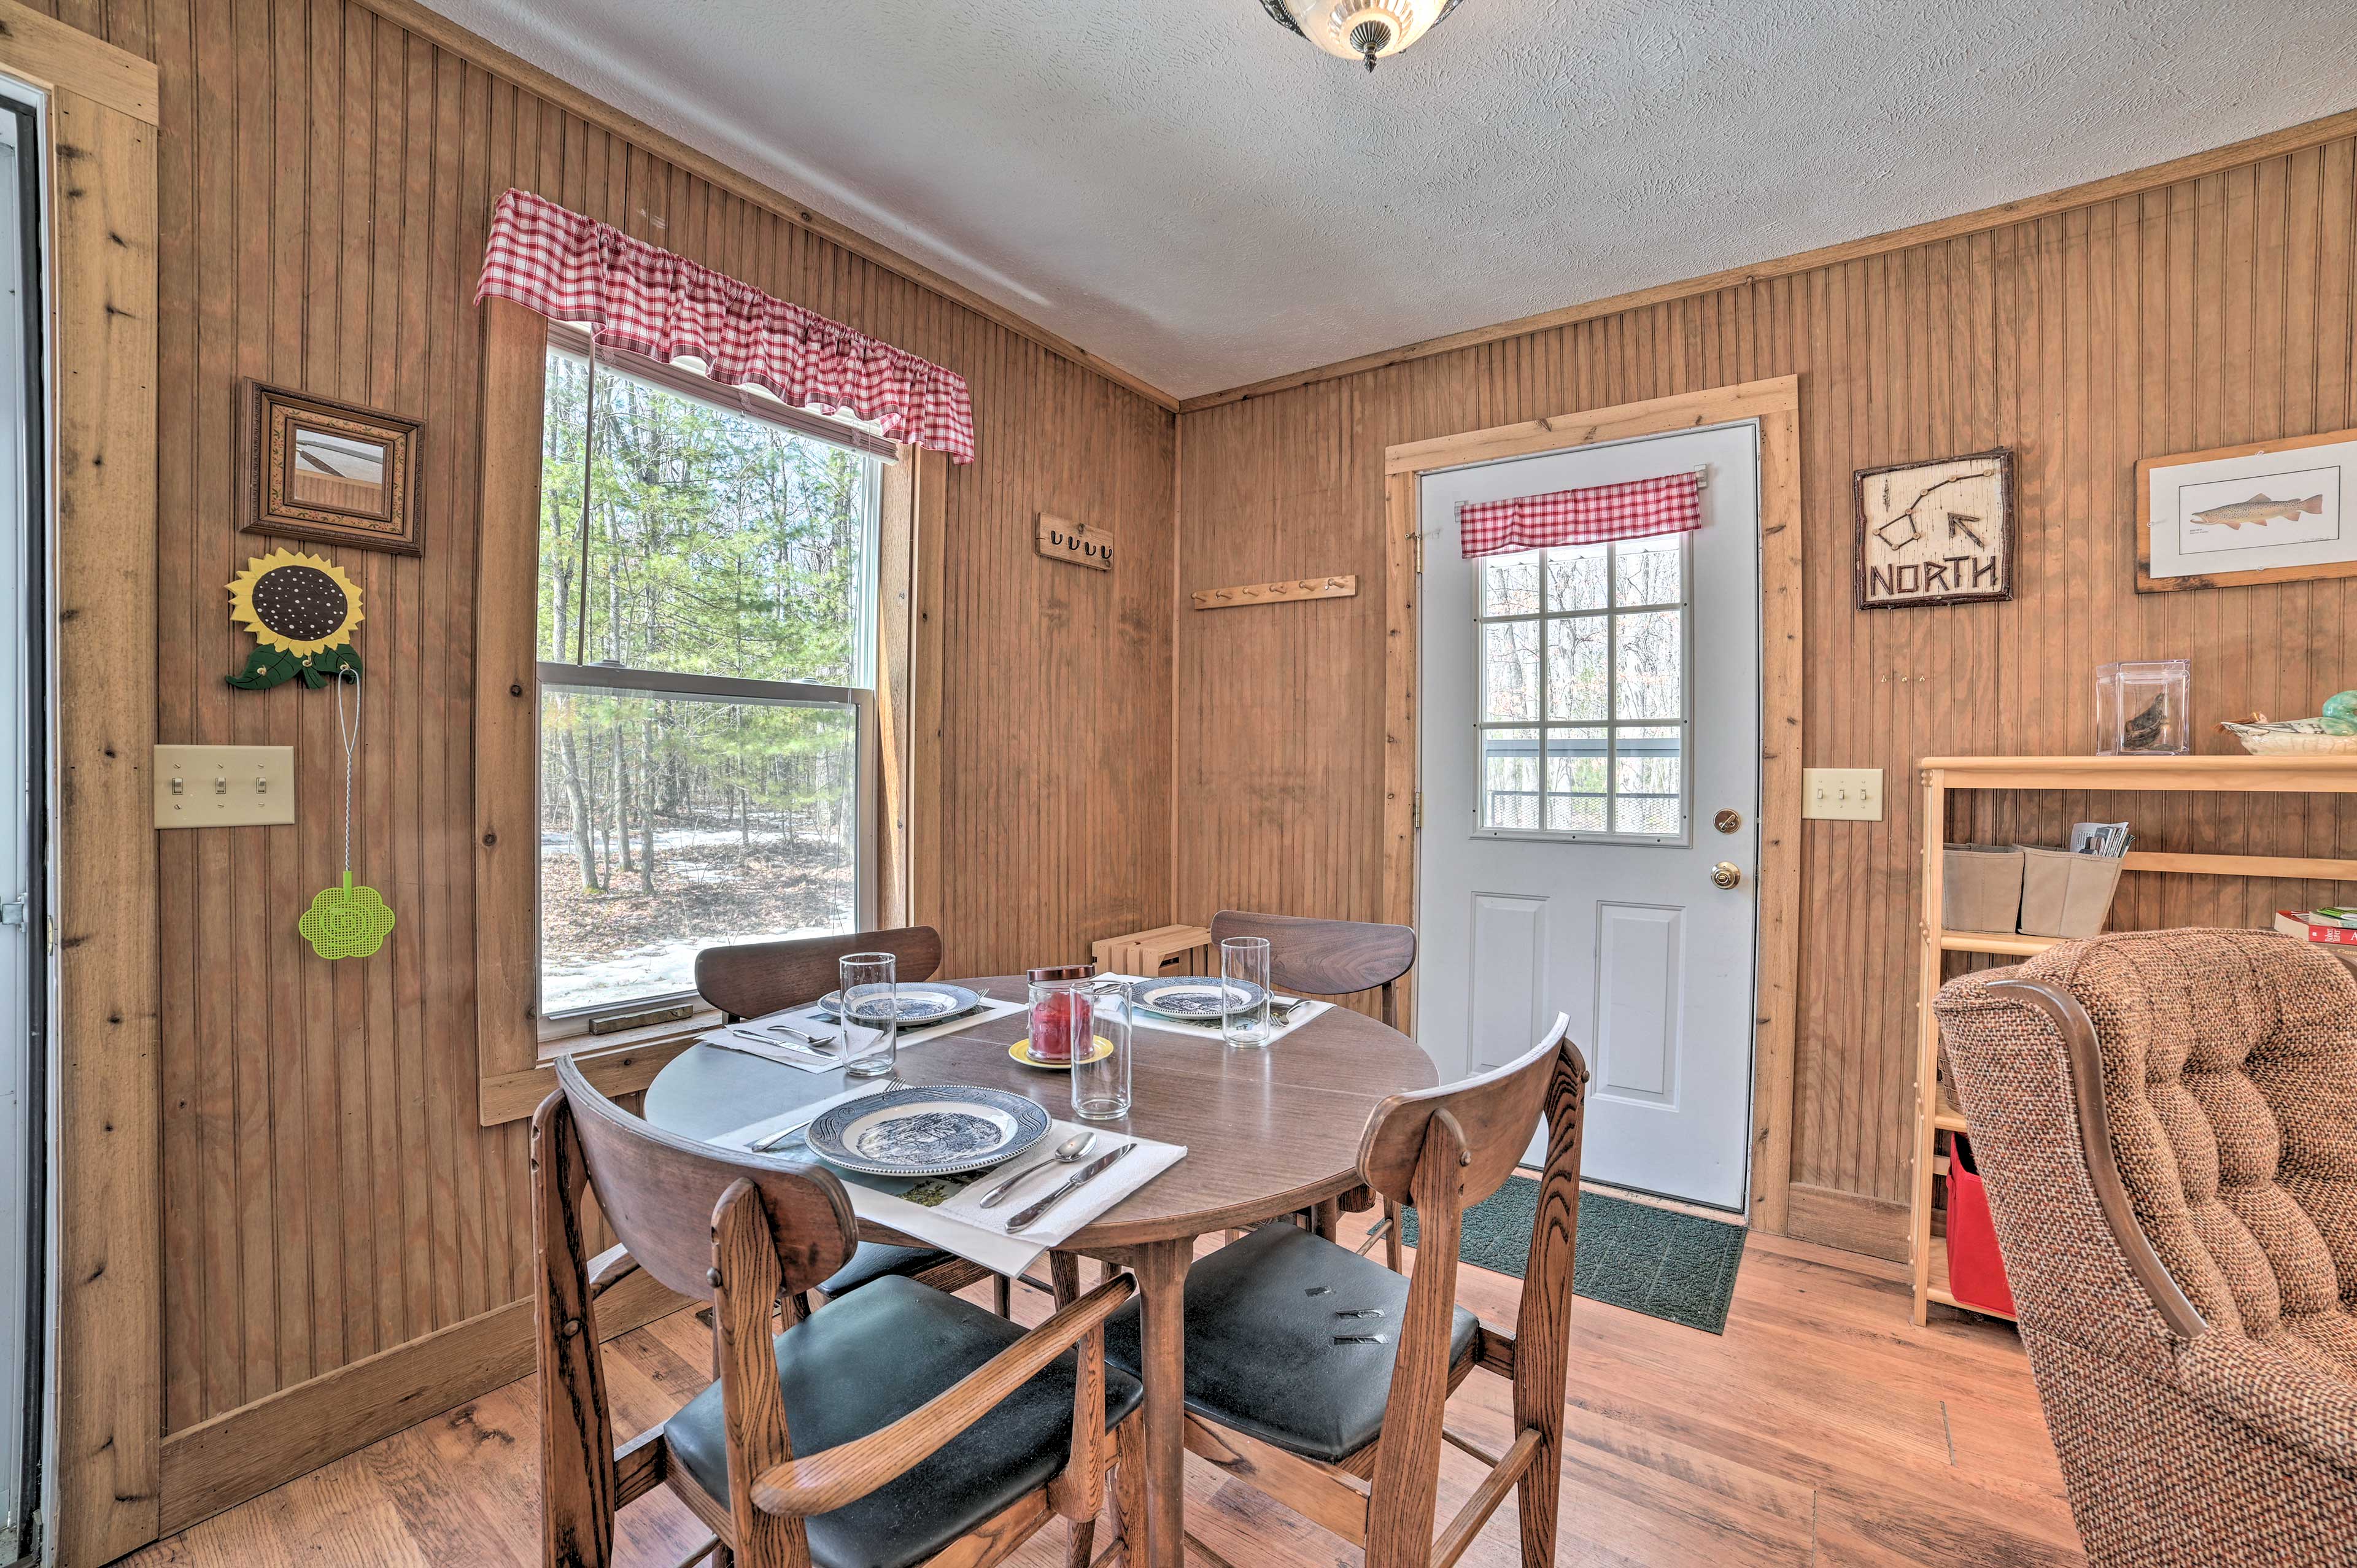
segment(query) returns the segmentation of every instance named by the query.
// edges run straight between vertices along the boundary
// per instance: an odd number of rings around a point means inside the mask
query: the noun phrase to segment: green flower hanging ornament
[[[298,922],[298,929],[322,959],[361,958],[375,954],[395,924],[395,917],[374,887],[353,886],[350,861],[354,761],[360,728],[361,675],[356,664],[341,668],[337,674],[338,723],[347,758],[344,832],[344,866],[341,886],[318,891]],[[348,727],[344,719],[344,690],[349,685],[355,691],[351,721]]]
[[[265,690],[299,676],[308,688],[317,690],[344,669],[358,672],[361,666],[350,640],[362,616],[360,588],[336,564],[323,557],[280,549],[251,561],[229,585],[233,620],[247,627],[258,641],[242,671],[226,678],[230,685],[246,690]]]

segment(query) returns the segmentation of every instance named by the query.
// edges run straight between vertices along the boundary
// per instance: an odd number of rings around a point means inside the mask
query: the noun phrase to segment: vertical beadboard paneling
[[[492,201],[510,184],[532,188],[966,373],[976,402],[981,459],[949,471],[942,826],[948,845],[943,933],[953,968],[988,973],[1086,953],[1091,939],[1168,918],[1172,416],[1083,367],[729,194],[349,0],[77,0],[48,8],[161,67],[158,738],[296,747],[298,825],[166,834],[161,841],[166,1430],[175,1431],[519,1298],[529,1265],[524,1126],[478,1127],[474,1046],[471,723],[478,438],[480,327],[470,296]],[[293,918],[339,868],[343,760],[328,693],[234,693],[221,681],[243,658],[221,586],[264,542],[238,534],[240,378],[252,375],[425,417],[427,552],[419,559],[328,550],[363,586],[369,682],[354,846],[358,872],[385,891],[402,923],[379,958],[328,966],[307,952]],[[1042,509],[1113,526],[1125,553],[1113,575],[1059,568],[1032,555],[1031,518]]]
[[[1805,825],[1793,1182],[1889,1203],[1905,1198],[1912,1063],[1917,757],[1943,753],[2090,751],[2093,666],[2112,658],[2190,657],[2199,728],[2253,710],[2296,714],[2357,678],[2347,650],[2357,585],[2339,581],[2139,596],[2133,592],[2134,460],[2229,442],[2344,427],[2352,423],[2357,156],[2349,139],[2030,220],[1189,412],[1182,416],[1178,591],[1316,572],[1382,580],[1382,448],[1462,430],[1797,371],[1801,380],[1806,599],[1806,763],[1882,768],[1889,809],[1883,823]],[[1379,919],[1382,599],[1361,597],[1177,619],[1175,917],[1197,920],[1227,905]],[[2019,596],[2006,604],[1863,615],[1851,608],[1851,472],[2003,444],[2019,452]],[[1986,802],[1963,827],[1978,837],[2040,841],[2083,815],[2131,816],[2146,846],[2347,855],[2357,842],[2357,807],[2056,795]],[[2122,923],[2257,922],[2276,905],[2330,897],[2325,886],[2140,875],[2123,885]]]

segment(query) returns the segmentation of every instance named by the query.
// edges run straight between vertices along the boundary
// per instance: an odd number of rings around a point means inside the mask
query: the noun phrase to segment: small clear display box
[[[2096,725],[2100,756],[2184,755],[2190,751],[2190,664],[2185,659],[2112,662],[2099,667],[2096,679]]]

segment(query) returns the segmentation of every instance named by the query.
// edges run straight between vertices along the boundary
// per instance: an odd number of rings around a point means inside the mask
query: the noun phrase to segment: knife
[[[1012,1218],[1006,1224],[1006,1230],[1010,1233],[1026,1229],[1039,1220],[1051,1208],[1068,1195],[1109,1167],[1136,1146],[1134,1142],[1120,1146],[1099,1157],[1031,1206]]]

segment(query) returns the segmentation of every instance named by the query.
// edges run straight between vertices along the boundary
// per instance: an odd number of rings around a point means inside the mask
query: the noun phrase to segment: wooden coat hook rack
[[[1354,574],[1231,586],[1199,591],[1192,595],[1193,608],[1202,610],[1280,602],[1354,596],[1358,591],[1358,580]]]

